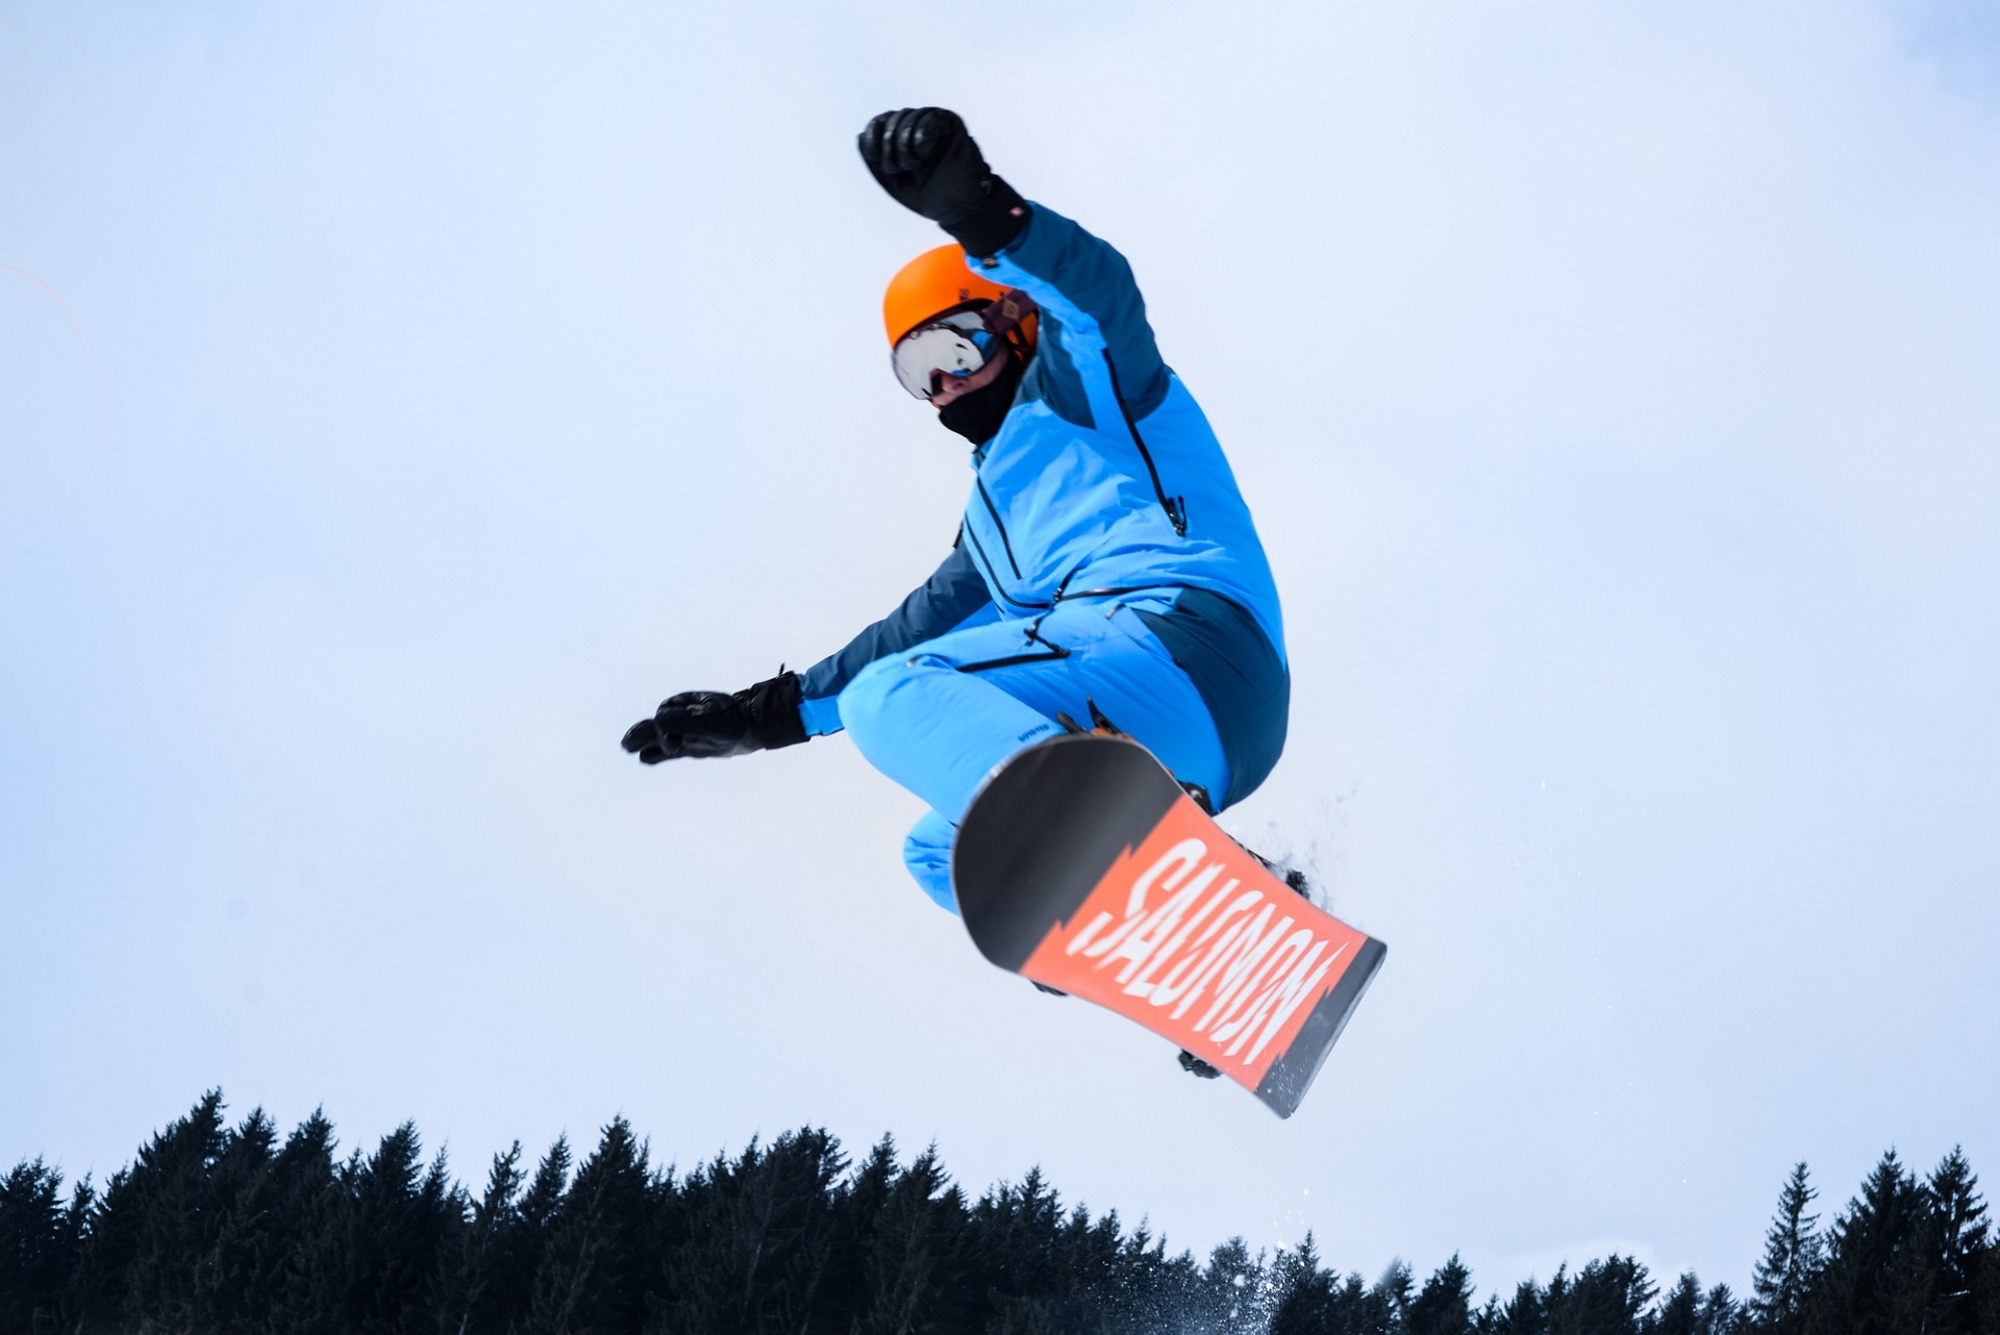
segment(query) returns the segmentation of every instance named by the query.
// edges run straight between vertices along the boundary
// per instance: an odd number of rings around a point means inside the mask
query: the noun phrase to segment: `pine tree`
[[[932,1145],[892,1179],[882,1197],[861,1253],[862,1274],[866,1282],[866,1306],[853,1327],[864,1335],[916,1335],[920,1332],[956,1330],[964,1317],[957,1299],[965,1261],[963,1244],[967,1213],[962,1193],[948,1181]],[[860,1182],[873,1178],[866,1166]]]
[[[754,1140],[734,1162],[721,1156],[689,1176],[681,1190],[684,1217],[679,1241],[665,1257],[663,1286],[654,1306],[662,1335],[733,1335],[802,1328],[818,1303],[832,1244],[834,1188],[846,1166],[837,1141],[820,1128],[782,1134],[765,1150]]]
[[[480,1206],[490,1211],[492,1234],[486,1243],[487,1257],[478,1277],[478,1300],[467,1304],[464,1335],[502,1335],[526,1320],[535,1290],[535,1284],[568,1184],[573,1157],[566,1137],[560,1135],[537,1164],[525,1190],[509,1203],[506,1195],[517,1187],[515,1161],[499,1157],[492,1168]],[[442,1335],[461,1335],[456,1329]]]
[[[1275,1299],[1268,1329],[1270,1335],[1317,1335],[1331,1326],[1335,1276],[1321,1268],[1313,1234],[1309,1230],[1297,1247],[1280,1255],[1273,1267],[1272,1279]]]
[[[1684,1272],[1673,1287],[1661,1299],[1657,1310],[1648,1324],[1649,1335],[1697,1335],[1702,1295],[1698,1279],[1692,1272]]]
[[[1981,1276],[1993,1247],[1984,1204],[1977,1191],[1977,1179],[1959,1148],[1955,1146],[1931,1174],[1924,1191],[1925,1218],[1919,1234],[1919,1262],[1922,1273],[1919,1312],[1903,1314],[1906,1321],[1913,1317],[1924,1332],[1948,1335],[1980,1331],[1979,1290]]]
[[[383,1138],[374,1154],[363,1159],[357,1150],[335,1169],[333,1189],[325,1195],[299,1252],[298,1277],[287,1295],[284,1330],[307,1335],[374,1335],[435,1330],[446,1321],[449,1302],[441,1284],[469,1210],[462,1191],[450,1180],[442,1151],[426,1170],[415,1125],[405,1122]]]
[[[1411,1299],[1412,1276],[1409,1267],[1400,1260],[1394,1260],[1373,1285],[1366,1285],[1358,1274],[1352,1273],[1331,1286],[1327,1296],[1326,1317],[1322,1329],[1330,1335],[1395,1335],[1402,1330],[1406,1311]]]
[[[1455,1254],[1433,1274],[1409,1305],[1403,1324],[1406,1335],[1464,1335],[1472,1329],[1471,1303],[1473,1295],[1470,1272]]]
[[[644,1321],[655,1272],[655,1218],[664,1188],[649,1169],[647,1148],[635,1139],[627,1122],[620,1116],[605,1127],[598,1148],[580,1167],[558,1210],[535,1282],[534,1295],[523,1330],[534,1335],[569,1335],[584,1331],[637,1331]]]
[[[374,1273],[357,1272],[353,1292],[356,1316],[352,1331],[409,1332],[436,1327],[441,1316],[436,1285],[450,1250],[465,1222],[467,1202],[448,1174],[446,1153],[441,1148],[428,1167],[423,1167],[420,1140],[413,1124],[406,1122],[386,1136],[353,1185],[355,1235],[373,1243],[356,1251],[374,1261]]]
[[[1124,1302],[1130,1259],[1122,1224],[1115,1208],[1094,1219],[1088,1209],[1080,1204],[1071,1211],[1060,1232],[1057,1248],[1067,1279],[1068,1296],[1062,1314],[1065,1323],[1114,1321],[1116,1312],[1129,1305]]]
[[[972,1267],[967,1276],[968,1296],[973,1300],[972,1322],[993,1329],[1032,1330],[1053,1322],[1053,1309],[1069,1297],[1071,1278],[1066,1272],[1057,1246],[1064,1216],[1059,1195],[1048,1186],[1038,1167],[1031,1168],[1018,1185],[1003,1182],[982,1196],[969,1213],[967,1236]]]
[[[538,1164],[537,1170],[521,1203],[520,1213],[524,1226],[534,1232],[545,1234],[551,1229],[568,1187],[572,1155],[565,1136],[560,1135]]]
[[[1893,1335],[1907,1327],[1913,1312],[1921,1311],[1924,1276],[1919,1240],[1927,1207],[1923,1191],[1891,1149],[1863,1182],[1863,1189],[1836,1220],[1829,1239],[1822,1277],[1808,1312],[1812,1329],[1849,1335]]]
[[[309,1329],[323,1278],[315,1268],[317,1245],[346,1204],[335,1157],[336,1141],[333,1124],[318,1109],[292,1132],[271,1163],[265,1196],[268,1205],[266,1242],[272,1263],[266,1291],[268,1296],[251,1329],[287,1333]]]
[[[1552,1290],[1548,1305],[1548,1330],[1551,1335],[1638,1335],[1641,1315],[1652,1301],[1654,1290],[1645,1267],[1632,1258],[1615,1255],[1586,1263],[1559,1299]]]
[[[868,1262],[880,1216],[899,1175],[894,1138],[885,1134],[853,1169],[834,1195],[827,1278],[821,1292],[822,1310],[836,1326],[854,1327],[871,1305]]]
[[[209,1168],[225,1146],[221,1091],[211,1089],[183,1118],[173,1121],[141,1148],[132,1165],[113,1174],[87,1220],[85,1241],[72,1291],[77,1320],[112,1328],[159,1324],[173,1328],[187,1325],[194,1316],[194,1280],[200,1260],[213,1240],[209,1232],[220,1217],[209,1198]]]
[[[83,1212],[76,1208],[65,1209],[61,1201],[62,1174],[38,1158],[20,1163],[0,1181],[0,1331],[28,1332],[54,1328],[62,1315],[64,1292],[76,1264],[81,1238]],[[89,1191],[84,1183],[74,1198],[87,1201]]]
[[[1742,1305],[1737,1302],[1734,1294],[1727,1284],[1718,1284],[1709,1290],[1704,1300],[1696,1329],[1703,1335],[1735,1335],[1746,1328],[1747,1316]]]
[[[1975,1284],[1973,1305],[1978,1313],[1977,1329],[1983,1332],[2000,1332],[2000,1246],[1989,1246]]]
[[[475,1332],[504,1332],[513,1313],[493,1302],[497,1283],[510,1259],[505,1252],[508,1238],[518,1227],[519,1213],[518,1196],[525,1176],[520,1169],[521,1145],[517,1139],[504,1154],[495,1154],[482,1197],[471,1203],[471,1217],[461,1236],[456,1253],[447,1257],[439,1288],[442,1307],[439,1335],[471,1335]]]
[[[1497,1319],[1491,1328],[1495,1335],[1543,1335],[1547,1328],[1547,1313],[1543,1290],[1533,1279],[1519,1282],[1512,1298],[1497,1312]],[[1558,1283],[1563,1275],[1559,1269]]]
[[[1215,1247],[1193,1282],[1182,1320],[1191,1335],[1217,1335],[1225,1331],[1259,1328],[1263,1324],[1266,1307],[1266,1279],[1261,1253],[1253,1257],[1239,1236]]]
[[[1397,1258],[1367,1291],[1349,1322],[1349,1328],[1358,1335],[1390,1335],[1400,1329],[1410,1304],[1413,1285],[1413,1273],[1409,1265]]]
[[[1767,1233],[1765,1251],[1753,1274],[1753,1299],[1749,1309],[1755,1328],[1773,1335],[1796,1335],[1804,1329],[1808,1299],[1817,1284],[1823,1253],[1823,1243],[1816,1231],[1818,1216],[1805,1213],[1818,1193],[1810,1186],[1807,1164],[1798,1162],[1782,1189],[1777,1213]]]
[[[1704,1293],[1694,1272],[1685,1272],[1642,1326],[1650,1335],[1733,1335],[1740,1325],[1739,1313],[1731,1291],[1726,1285],[1719,1285]]]
[[[1393,1313],[1394,1321],[1400,1324],[1409,1304],[1414,1283],[1412,1270],[1406,1262],[1398,1258],[1391,1261],[1370,1291],[1378,1296]]]
[[[1153,1235],[1144,1219],[1119,1245],[1115,1265],[1098,1296],[1101,1320],[1117,1329],[1154,1330],[1171,1329],[1192,1295],[1195,1264],[1192,1255],[1185,1250],[1169,1258],[1164,1235]]]
[[[220,1148],[208,1167],[203,1199],[210,1217],[203,1254],[193,1259],[190,1326],[199,1330],[232,1330],[248,1328],[270,1305],[283,1259],[265,1199],[276,1146],[275,1127],[260,1109],[253,1109],[238,1127],[223,1134]]]

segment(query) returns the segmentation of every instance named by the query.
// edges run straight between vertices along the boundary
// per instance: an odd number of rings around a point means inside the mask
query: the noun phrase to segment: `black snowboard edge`
[[[1118,856],[1139,845],[1183,794],[1176,782],[1143,747],[1126,740],[1092,735],[1064,735],[1033,746],[1007,761],[976,796],[959,828],[952,854],[952,881],[960,912],[979,950],[995,965],[1017,973],[1054,925],[1071,918]]]
[[[1254,1093],[1283,1119],[1295,1111],[1337,1041],[1386,955],[1386,945],[1372,938],[1366,940],[1333,989],[1315,1007],[1287,1050],[1267,1071]]]

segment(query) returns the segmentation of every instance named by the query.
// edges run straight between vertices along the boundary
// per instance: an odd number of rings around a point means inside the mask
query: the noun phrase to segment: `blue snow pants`
[[[960,629],[868,665],[837,697],[841,723],[869,763],[931,805],[907,837],[903,857],[913,876],[936,903],[957,912],[950,881],[950,846],[958,822],[985,779],[1007,758],[1059,731],[1058,711],[1089,727],[1091,700],[1109,721],[1147,747],[1176,777],[1218,795],[1228,792],[1228,768],[1218,730],[1193,682],[1132,609],[1166,610],[1166,600],[1126,597],[1119,601],[1072,600],[1039,618],[1002,620]]]

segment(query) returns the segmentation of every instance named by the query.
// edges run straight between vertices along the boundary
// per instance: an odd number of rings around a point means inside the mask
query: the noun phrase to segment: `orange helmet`
[[[999,300],[1010,290],[970,271],[966,264],[966,252],[957,244],[947,244],[923,253],[902,267],[891,280],[884,295],[884,316],[886,333],[892,349],[906,334],[946,312],[977,302],[982,304]],[[1032,344],[1034,330],[1032,321],[1020,330],[1024,339]]]

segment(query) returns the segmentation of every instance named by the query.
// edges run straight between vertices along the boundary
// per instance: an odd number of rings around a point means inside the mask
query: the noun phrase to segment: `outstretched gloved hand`
[[[1005,180],[993,174],[958,114],[943,108],[927,107],[883,112],[872,119],[857,138],[861,156],[878,183],[900,203],[948,230],[971,255],[990,256],[1012,241],[1026,223],[1028,213],[1025,201]]]
[[[623,748],[649,766],[668,759],[726,757],[796,744],[808,740],[799,713],[800,683],[796,673],[787,672],[733,694],[711,691],[682,692],[663,701],[654,716],[631,726],[622,739]]]

